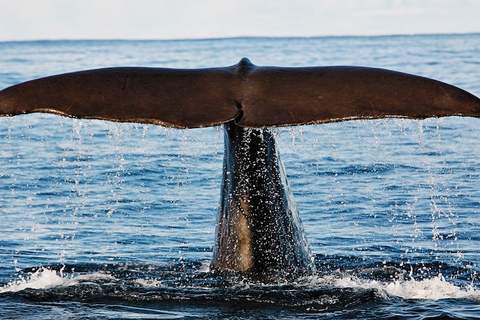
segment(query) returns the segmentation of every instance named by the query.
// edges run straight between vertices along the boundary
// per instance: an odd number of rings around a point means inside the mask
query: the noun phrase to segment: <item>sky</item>
[[[80,0],[0,0],[0,40],[77,39],[159,39],[208,38],[240,36],[311,36],[334,35],[360,35],[480,32],[480,0],[256,0]]]

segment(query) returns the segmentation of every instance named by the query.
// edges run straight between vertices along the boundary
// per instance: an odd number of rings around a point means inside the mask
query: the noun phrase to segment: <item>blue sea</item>
[[[223,278],[209,272],[222,173],[223,129],[219,127],[185,130],[164,128],[152,125],[111,123],[97,120],[77,120],[40,113],[0,119],[0,319],[371,319],[480,319],[480,119],[455,117],[417,121],[397,119],[356,121],[278,129],[278,144],[309,243],[315,255],[316,274],[290,282],[262,284],[239,278]],[[246,56],[258,65],[298,66],[325,65],[356,65],[387,68],[439,79],[480,95],[480,34],[355,37],[273,38],[246,38],[164,41],[56,41],[0,42],[0,89],[26,80],[69,71],[112,66],[139,66],[191,68],[233,65]]]

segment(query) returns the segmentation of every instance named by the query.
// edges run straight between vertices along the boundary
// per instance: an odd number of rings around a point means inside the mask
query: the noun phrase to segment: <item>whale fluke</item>
[[[52,76],[25,82],[0,91],[0,115],[9,116],[37,112],[52,113],[70,117],[126,122],[148,123],[179,128],[191,128],[218,125],[233,120],[239,115],[239,111],[232,97],[235,91],[234,77],[229,69],[221,68],[187,70],[175,69],[131,67],[120,67],[89,70]]]
[[[151,123],[170,127],[187,128],[214,126],[235,120],[236,125],[244,127],[259,127],[309,124],[361,119],[400,117],[419,119],[431,117],[452,116],[480,117],[480,99],[457,87],[432,79],[384,69],[340,66],[326,67],[257,67],[244,57],[238,64],[225,68],[181,69],[127,67],[90,70],[57,75],[25,82],[0,91],[0,115],[7,116],[36,112],[46,112],[80,118],[93,118],[113,121]]]
[[[238,125],[248,127],[280,126],[322,123],[360,119],[370,119],[394,117],[421,119],[432,117],[455,116],[480,117],[480,99],[466,91],[454,86],[432,79],[384,69],[360,67],[337,66],[332,67],[283,68],[275,67],[260,67],[250,73],[248,81],[250,90],[246,93],[242,102],[243,117],[238,121]]]

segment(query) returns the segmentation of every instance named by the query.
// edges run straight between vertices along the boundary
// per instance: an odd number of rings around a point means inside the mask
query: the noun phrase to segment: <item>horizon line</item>
[[[452,32],[446,33],[442,32],[438,33],[403,33],[381,34],[364,34],[326,35],[294,36],[290,35],[280,36],[264,36],[260,35],[256,36],[248,35],[244,35],[217,37],[167,38],[49,38],[27,39],[20,39],[16,40],[8,39],[4,40],[0,39],[0,43],[36,42],[87,41],[149,41],[214,41],[231,40],[254,39],[308,39],[331,38],[368,38],[395,37],[435,36],[455,36],[480,35],[480,31],[475,31],[473,32]]]

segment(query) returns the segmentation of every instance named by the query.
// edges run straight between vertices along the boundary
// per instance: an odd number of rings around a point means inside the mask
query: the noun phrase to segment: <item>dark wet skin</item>
[[[211,268],[216,271],[234,271],[254,279],[288,278],[311,272],[314,268],[297,209],[290,192],[283,165],[280,159],[274,135],[270,129],[250,129],[242,128],[231,122],[224,125],[225,139],[225,148],[221,200],[216,235],[216,244]]]

